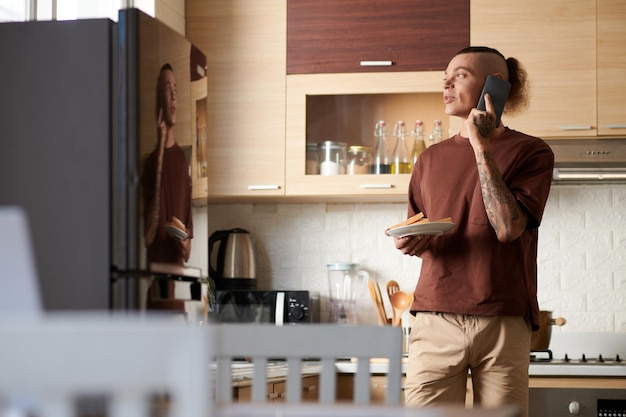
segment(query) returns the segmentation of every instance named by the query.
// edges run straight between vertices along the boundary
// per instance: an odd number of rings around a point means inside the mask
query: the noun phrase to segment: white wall
[[[201,236],[201,224],[208,221],[209,232],[237,227],[248,229],[255,241],[257,264],[258,287],[262,289],[304,289],[320,294],[324,308],[327,295],[326,264],[330,262],[349,261],[358,263],[383,285],[390,279],[398,280],[403,291],[412,291],[417,279],[421,262],[418,258],[405,256],[395,249],[392,238],[383,235],[384,228],[406,218],[406,204],[221,204],[195,209],[196,236],[190,264],[207,268],[207,236]],[[555,316],[563,316],[569,321],[562,329],[554,327],[553,331],[582,332],[626,332],[626,185],[598,186],[553,186],[540,231],[538,263],[540,308],[554,311]],[[367,289],[364,294],[359,319],[363,323],[375,323],[376,319]]]

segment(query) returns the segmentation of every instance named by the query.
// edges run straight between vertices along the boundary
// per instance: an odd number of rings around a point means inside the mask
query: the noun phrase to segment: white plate
[[[397,227],[386,232],[388,235],[396,237],[402,237],[414,235],[442,235],[456,225],[452,222],[425,222],[423,223],[418,223]]]
[[[174,226],[167,224],[166,223],[165,228],[166,230],[170,236],[177,238],[181,240],[184,240],[188,238],[188,234]]]

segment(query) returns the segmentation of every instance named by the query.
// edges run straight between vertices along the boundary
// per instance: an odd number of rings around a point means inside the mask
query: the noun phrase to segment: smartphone
[[[495,126],[499,127],[500,122],[504,107],[510,91],[511,84],[507,81],[489,74],[486,79],[477,107],[478,110],[486,111],[486,108],[484,99],[485,93],[489,94],[493,105],[496,116],[496,122]]]

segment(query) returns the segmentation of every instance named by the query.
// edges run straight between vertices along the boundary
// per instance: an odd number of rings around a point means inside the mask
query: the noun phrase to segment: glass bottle
[[[426,131],[424,123],[420,120],[416,120],[414,128],[412,133],[414,138],[413,152],[413,156],[412,161],[414,167],[417,159],[421,153],[425,150],[426,146],[426,141],[425,143],[426,135]]]
[[[388,129],[385,120],[381,120],[376,123],[374,134],[376,138],[376,146],[374,151],[372,168],[370,172],[373,174],[387,174],[391,173],[391,163],[393,146],[389,146],[390,139],[388,136]]]
[[[413,143],[407,138],[405,122],[400,120],[396,123],[394,128],[395,144],[395,148],[393,154],[391,173],[398,174],[410,173],[412,166],[412,147]]]
[[[433,122],[435,123],[434,124],[433,131],[429,137],[429,141],[432,143],[430,144],[442,142],[443,138],[443,130],[442,121],[438,119]]]

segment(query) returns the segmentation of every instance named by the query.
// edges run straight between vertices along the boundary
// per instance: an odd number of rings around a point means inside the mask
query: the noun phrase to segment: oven
[[[613,417],[626,417],[626,333],[557,333],[552,335],[549,351],[531,351],[529,402],[529,417],[570,417],[574,416]]]

